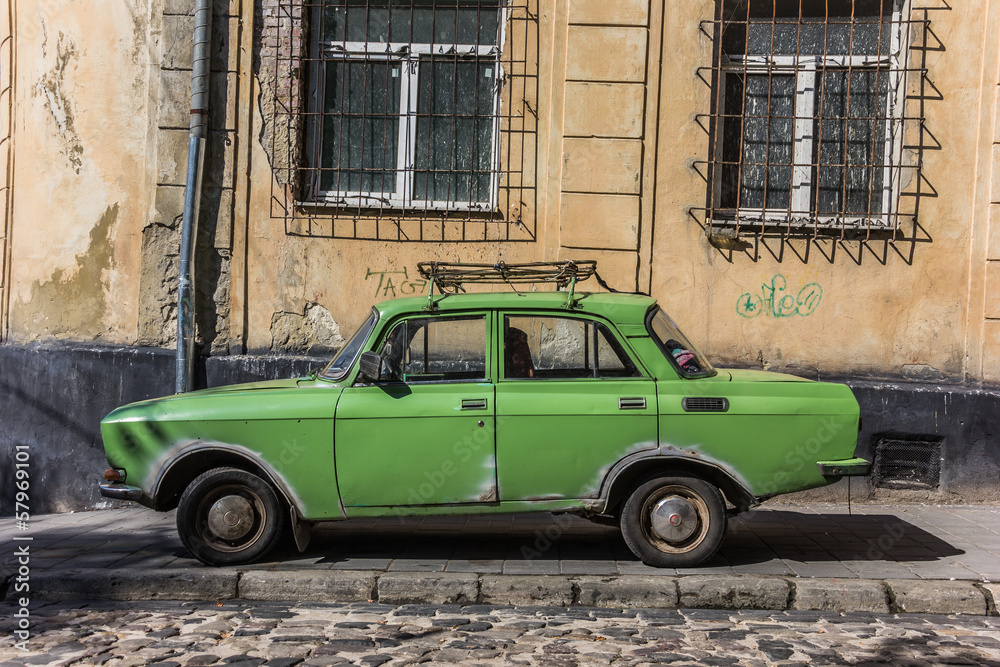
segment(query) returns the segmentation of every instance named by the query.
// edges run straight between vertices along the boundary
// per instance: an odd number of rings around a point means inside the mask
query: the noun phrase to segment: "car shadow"
[[[287,543],[269,558],[291,562],[302,560],[339,567],[356,566],[360,569],[445,569],[460,563],[470,571],[486,571],[512,560],[547,562],[567,560],[576,561],[639,562],[624,543],[616,527],[596,524],[575,516],[543,514],[438,518],[406,517],[350,520],[317,525],[309,547],[302,555]],[[963,554],[961,549],[909,522],[893,515],[798,512],[790,509],[750,512],[731,519],[720,553],[705,565],[752,565],[778,560],[802,562],[850,561],[931,562]]]

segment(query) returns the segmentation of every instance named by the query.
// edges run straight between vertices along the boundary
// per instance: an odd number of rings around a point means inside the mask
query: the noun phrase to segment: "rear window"
[[[662,309],[655,307],[647,318],[647,328],[671,364],[683,377],[694,378],[714,376],[717,372],[703,355],[684,335],[668,315]]]

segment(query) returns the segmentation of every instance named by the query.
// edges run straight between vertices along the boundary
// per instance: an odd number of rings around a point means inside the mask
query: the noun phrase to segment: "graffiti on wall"
[[[768,282],[762,284],[759,293],[753,292],[745,293],[739,297],[736,306],[737,313],[744,318],[755,318],[763,313],[776,318],[784,318],[798,315],[807,316],[813,313],[818,306],[822,297],[822,288],[818,283],[812,282],[804,285],[797,291],[789,288],[787,278],[783,275],[777,274]]]
[[[398,296],[418,295],[426,288],[427,282],[423,279],[410,280],[406,266],[399,270],[372,271],[369,267],[366,271],[365,279],[370,281],[374,278],[378,279],[375,291],[375,296],[383,298],[394,298]]]

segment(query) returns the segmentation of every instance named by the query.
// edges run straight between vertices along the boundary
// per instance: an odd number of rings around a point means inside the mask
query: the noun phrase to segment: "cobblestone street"
[[[446,663],[468,665],[637,665],[662,663],[712,665],[891,664],[912,666],[946,664],[1000,666],[1000,617],[900,616],[806,612],[572,609],[552,607],[513,607],[353,604],[282,604],[141,602],[88,604],[65,602],[33,609],[28,653],[14,647],[14,606],[4,605],[0,667],[19,665],[103,665],[107,667],[179,667],[223,664],[233,667],[272,667],[346,665],[368,666]]]

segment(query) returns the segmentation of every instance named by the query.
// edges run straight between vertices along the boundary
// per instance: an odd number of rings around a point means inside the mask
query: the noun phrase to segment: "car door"
[[[507,313],[500,320],[499,373],[497,387],[497,459],[500,497],[502,501],[549,500],[596,497],[605,474],[614,463],[629,453],[657,447],[657,408],[655,384],[609,325],[586,317]]]
[[[392,324],[375,350],[387,352],[388,364],[399,372],[392,381],[365,385],[363,378],[345,390],[338,404],[335,422],[335,452],[338,482],[345,507],[367,507],[496,502],[495,412],[489,339],[492,317],[488,312],[457,316],[424,316],[408,318]]]

